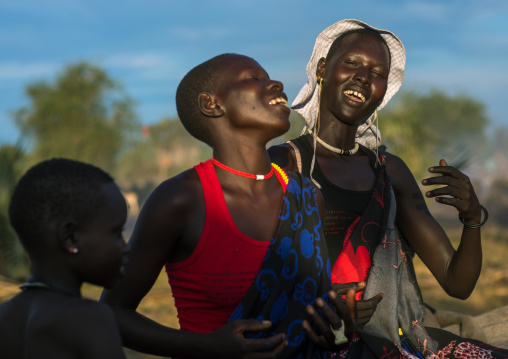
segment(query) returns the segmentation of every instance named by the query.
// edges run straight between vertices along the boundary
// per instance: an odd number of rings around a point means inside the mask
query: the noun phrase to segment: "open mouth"
[[[367,100],[366,99],[364,95],[356,91],[350,90],[345,90],[343,93],[349,98],[354,101],[356,102],[363,103]]]
[[[269,105],[282,105],[287,107],[288,105],[288,103],[286,99],[282,97],[278,97],[278,98],[273,99],[269,101]]]

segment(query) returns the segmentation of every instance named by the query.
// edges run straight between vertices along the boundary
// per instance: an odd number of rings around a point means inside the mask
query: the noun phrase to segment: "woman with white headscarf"
[[[412,174],[400,158],[387,152],[381,144],[381,136],[376,126],[377,114],[400,88],[404,74],[405,50],[400,40],[391,32],[374,28],[359,20],[342,20],[324,30],[318,37],[307,70],[308,80],[291,106],[303,116],[306,122],[305,134],[285,144],[268,149],[273,161],[289,171],[299,171],[308,177],[321,189],[325,203],[324,229],[331,260],[330,271],[335,290],[344,295],[352,286],[357,290],[356,296],[350,289],[345,299],[358,322],[358,335],[339,357],[379,358],[394,349],[398,354],[389,358],[443,357],[453,352],[460,354],[466,348],[488,352],[480,343],[452,336],[448,332],[425,328],[423,324],[424,310],[420,292],[412,269],[411,256],[416,252],[449,295],[463,299],[470,295],[479,277],[482,261],[480,228],[487,219],[487,211],[480,204],[468,177],[442,160],[428,171],[437,176],[422,180],[423,185],[442,185],[424,194],[440,203],[455,207],[464,226],[460,246],[455,250],[443,229],[428,211],[424,198]],[[307,328],[309,335],[319,342],[332,335],[319,317],[315,316],[322,338]]]

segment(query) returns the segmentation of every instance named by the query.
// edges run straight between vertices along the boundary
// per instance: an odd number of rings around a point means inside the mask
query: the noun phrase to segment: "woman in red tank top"
[[[310,213],[302,217],[290,209],[292,200],[284,195],[287,176],[283,171],[272,166],[265,144],[289,130],[289,110],[282,83],[270,79],[265,70],[252,58],[234,54],[224,54],[209,60],[191,70],[179,85],[176,98],[179,117],[188,132],[213,148],[213,159],[163,182],[153,192],[143,207],[130,240],[131,254],[124,278],[111,290],[105,291],[102,298],[114,308],[125,346],[154,355],[183,357],[240,358],[255,354],[260,358],[282,357],[306,341],[305,332],[318,341],[336,348],[335,337],[318,337],[308,323],[311,318],[320,329],[330,330],[330,325],[349,334],[353,332],[354,324],[344,304],[332,292],[329,306],[319,299],[326,317],[308,314],[306,309],[317,297],[327,294],[326,257],[314,244],[320,229],[300,225],[305,222],[320,224],[317,205],[299,208]],[[147,319],[136,312],[138,304],[149,290],[165,265],[183,330],[168,328]],[[312,270],[305,269],[313,278],[290,285],[290,280],[300,280],[296,268],[309,268],[295,265],[290,237],[278,238],[286,213],[301,219],[284,231],[298,231],[303,255],[313,265]],[[302,204],[315,202],[314,193],[300,175],[301,185],[295,179],[287,191]],[[278,269],[283,275],[270,284],[273,269],[264,267],[275,257],[284,258],[286,265]],[[275,293],[281,301],[270,299],[273,309],[267,313],[255,306]],[[277,315],[294,302],[300,303],[304,310],[295,314],[301,318],[292,318],[293,312],[288,309],[289,315]],[[287,320],[287,332],[280,332],[277,325]],[[288,284],[292,293],[284,291],[283,284]],[[284,301],[284,295],[288,295],[295,300]]]

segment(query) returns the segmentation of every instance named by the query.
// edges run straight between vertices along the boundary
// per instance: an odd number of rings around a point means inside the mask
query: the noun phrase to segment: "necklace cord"
[[[33,277],[29,277],[27,281],[20,285],[20,289],[24,290],[29,289],[43,289],[73,297],[81,297],[81,294],[52,283]]]

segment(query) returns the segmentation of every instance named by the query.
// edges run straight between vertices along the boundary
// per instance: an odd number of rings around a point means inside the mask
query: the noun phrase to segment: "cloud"
[[[180,79],[184,74],[184,61],[171,55],[151,53],[143,53],[139,54],[118,54],[106,57],[98,63],[105,68],[107,72],[116,78],[120,78],[127,83],[137,82],[148,83],[154,82],[161,83],[171,80]]]
[[[433,22],[440,22],[449,21],[449,14],[451,9],[453,5],[448,4],[439,2],[419,1],[410,1],[405,3],[401,8],[400,12],[404,14],[404,17],[413,18],[427,19]]]
[[[21,0],[14,1],[8,0],[0,0],[0,7],[5,15],[9,13],[24,16],[30,16],[34,15],[39,16],[43,16],[47,19],[57,19],[71,21],[78,16],[82,19],[84,17],[93,17],[93,12],[89,8],[86,1],[78,0],[47,0],[43,1]]]
[[[147,53],[145,54],[122,54],[110,56],[106,58],[103,62],[106,67],[121,68],[132,69],[147,68],[164,66],[168,63],[168,59],[163,56],[156,54]]]
[[[53,75],[57,70],[59,66],[52,63],[29,63],[5,62],[0,64],[0,79],[5,80],[25,80],[40,77],[45,77],[49,75]]]

